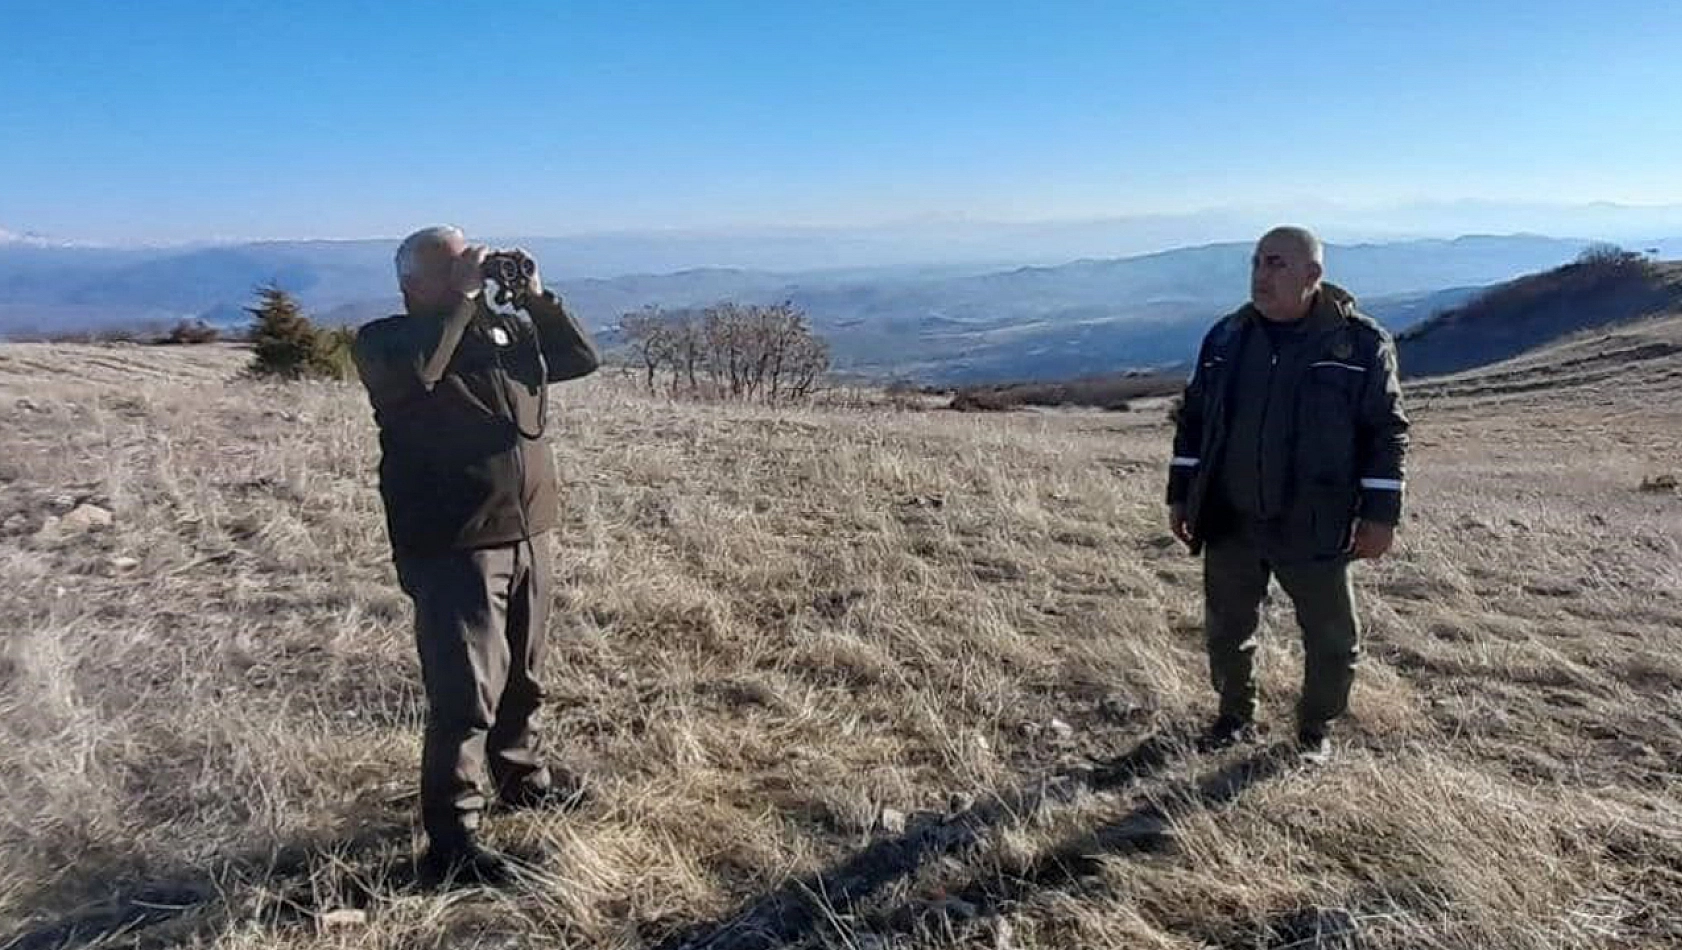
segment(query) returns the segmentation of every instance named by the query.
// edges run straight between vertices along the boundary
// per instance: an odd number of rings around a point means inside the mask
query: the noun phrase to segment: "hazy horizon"
[[[1468,198],[1361,207],[1314,200],[1269,206],[1200,207],[1177,212],[1008,219],[960,214],[930,214],[849,225],[746,221],[712,226],[627,227],[584,230],[536,227],[494,234],[474,227],[471,221],[416,220],[410,229],[432,223],[455,223],[479,239],[559,239],[563,240],[666,239],[727,240],[781,235],[821,239],[863,235],[908,236],[933,233],[1027,235],[1109,228],[1134,228],[1148,235],[1151,228],[1175,228],[1160,239],[1118,249],[1117,256],[1245,240],[1268,223],[1298,223],[1313,227],[1330,242],[1345,244],[1518,235],[1611,240],[1674,238],[1682,234],[1682,203],[1642,205],[1618,202],[1501,202]],[[85,235],[44,232],[24,222],[0,219],[0,248],[10,242],[120,249],[138,249],[272,243],[344,243],[397,241],[407,233],[273,233],[205,234],[168,239],[109,240]]]

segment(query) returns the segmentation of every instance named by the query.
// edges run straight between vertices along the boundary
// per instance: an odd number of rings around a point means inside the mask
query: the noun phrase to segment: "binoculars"
[[[536,272],[536,263],[530,258],[516,253],[499,251],[488,254],[482,265],[482,275],[488,279],[494,280],[506,290],[512,291],[523,289],[529,279]]]

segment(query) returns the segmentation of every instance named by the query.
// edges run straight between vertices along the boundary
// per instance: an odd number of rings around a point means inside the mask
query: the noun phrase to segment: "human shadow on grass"
[[[306,922],[329,910],[366,907],[384,894],[409,889],[416,884],[416,869],[410,846],[411,826],[386,814],[349,820],[350,833],[301,841],[223,861],[210,869],[188,870],[156,880],[116,886],[111,896],[68,912],[42,916],[19,932],[0,938],[0,950],[72,950],[94,947],[165,948],[190,943],[221,927],[234,916],[276,927]],[[71,882],[81,893],[99,887],[98,878]],[[49,901],[51,890],[44,892],[36,903]]]
[[[999,917],[1039,891],[1070,886],[1098,876],[1107,861],[1173,851],[1176,819],[1193,812],[1231,803],[1252,787],[1281,775],[1299,761],[1288,745],[1280,744],[1262,749],[1196,779],[1169,784],[1145,801],[1101,826],[1059,842],[1026,863],[952,884],[939,901],[916,901],[870,915],[872,933],[885,934],[948,929],[965,921]]]
[[[724,917],[685,930],[657,944],[658,950],[766,950],[808,937],[831,915],[843,914],[894,881],[908,878],[933,859],[975,846],[993,829],[1021,824],[1046,807],[1074,800],[1083,790],[1100,791],[1118,789],[1151,776],[1191,747],[1192,737],[1180,732],[1156,733],[1122,756],[988,797],[962,812],[919,823],[902,835],[879,840],[823,872],[796,880],[752,900]]]

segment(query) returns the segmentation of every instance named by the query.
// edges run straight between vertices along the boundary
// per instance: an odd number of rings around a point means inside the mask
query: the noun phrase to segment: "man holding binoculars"
[[[380,432],[379,482],[393,558],[401,586],[414,604],[416,637],[428,710],[421,767],[421,814],[429,845],[421,866],[423,880],[498,883],[509,877],[507,860],[475,840],[487,801],[479,775],[487,765],[497,801],[510,808],[567,806],[584,795],[575,778],[545,765],[533,727],[544,694],[540,679],[550,595],[550,537],[557,520],[555,470],[544,436],[548,385],[588,375],[599,367],[599,355],[584,329],[542,285],[535,262],[522,251],[495,252],[469,245],[456,227],[431,227],[408,236],[395,254],[406,313],[368,323],[358,331],[353,353]],[[530,321],[498,313],[485,300],[485,281],[496,284],[496,300],[524,310]]]

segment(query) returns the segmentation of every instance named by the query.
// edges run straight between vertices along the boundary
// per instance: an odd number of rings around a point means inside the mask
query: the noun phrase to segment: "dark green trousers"
[[[1297,715],[1299,724],[1324,724],[1344,714],[1359,656],[1361,631],[1348,561],[1342,558],[1330,561],[1274,561],[1252,531],[1238,531],[1207,544],[1204,554],[1205,630],[1212,683],[1219,696],[1221,713],[1253,719],[1257,704],[1254,656],[1260,613],[1271,579],[1276,578],[1293,603],[1304,646],[1305,668]]]
[[[533,725],[546,694],[541,682],[552,569],[551,541],[546,535],[512,545],[397,558],[398,576],[415,609],[415,632],[428,708],[421,765],[421,808],[423,824],[431,841],[446,846],[464,843],[477,830],[487,801],[480,781],[487,764],[494,790],[503,797],[546,787],[550,781]]]

